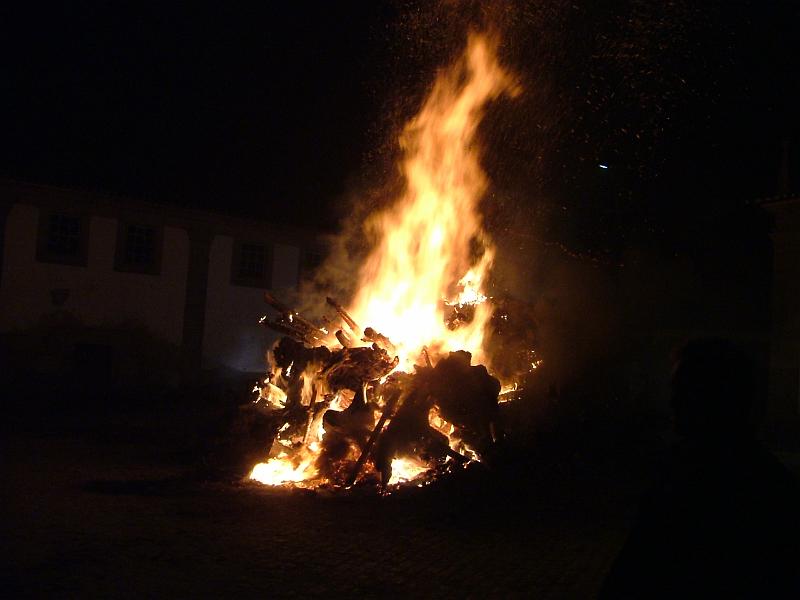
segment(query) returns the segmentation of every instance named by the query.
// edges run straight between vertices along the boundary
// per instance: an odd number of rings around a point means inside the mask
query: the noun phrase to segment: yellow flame
[[[274,385],[270,381],[266,381],[260,389],[257,401],[262,400],[266,401],[268,405],[274,408],[283,408],[285,405],[287,397],[285,392],[280,388]]]
[[[477,273],[475,269],[471,269],[458,282],[462,290],[459,294],[455,302],[449,302],[446,304],[459,306],[470,305],[475,305],[484,302],[488,298],[481,292],[482,286],[482,273]]]
[[[392,341],[400,358],[399,369],[410,372],[424,347],[432,356],[454,350],[469,350],[476,362],[486,362],[482,350],[485,327],[492,313],[484,289],[495,251],[482,225],[478,205],[489,184],[480,164],[476,133],[487,103],[504,93],[516,94],[515,82],[496,62],[495,43],[486,36],[472,34],[462,57],[449,69],[439,75],[418,114],[405,127],[399,142],[404,152],[401,168],[406,184],[404,193],[387,209],[372,215],[366,224],[376,243],[358,273],[358,292],[348,309],[359,324],[374,328]],[[286,454],[256,465],[250,478],[272,485],[303,482],[318,476],[314,464],[324,432],[320,411],[318,423],[310,423],[306,439],[293,460]],[[430,467],[412,458],[394,458],[390,484],[413,480]],[[448,328],[447,317],[453,306],[472,306],[470,322],[460,319],[456,328]],[[431,424],[451,438],[451,445],[465,453],[463,443],[452,438],[454,427],[435,414]],[[309,403],[312,373],[304,373],[303,405]],[[274,405],[286,400],[272,396]],[[343,401],[340,394],[333,404]]]
[[[485,36],[471,35],[464,56],[449,70],[439,76],[418,115],[406,125],[400,141],[405,154],[401,166],[406,182],[405,192],[390,208],[372,216],[368,224],[378,241],[360,271],[358,293],[350,309],[357,322],[367,324],[389,337],[398,349],[402,370],[409,370],[424,345],[433,351],[468,350],[480,361],[485,325],[491,315],[491,308],[477,301],[486,297],[479,288],[466,292],[470,302],[478,305],[472,322],[453,330],[447,328],[442,298],[449,298],[458,281],[464,290],[471,285],[484,283],[495,253],[482,225],[478,204],[487,186],[487,179],[480,165],[475,137],[486,103],[504,92],[515,92],[513,81],[498,64],[494,55],[494,44]],[[486,249],[476,263],[472,250],[478,240]]]
[[[391,463],[392,473],[388,485],[394,485],[405,482],[411,481],[422,475],[428,470],[429,466],[408,458],[394,458]]]
[[[314,457],[308,457],[296,466],[289,460],[284,457],[275,457],[264,463],[259,463],[255,465],[250,474],[249,478],[268,485],[277,485],[302,482],[315,476],[317,471],[313,466]]]
[[[440,416],[439,411],[437,407],[433,407],[429,410],[428,419],[429,425],[434,429],[449,437],[454,433],[455,427]]]

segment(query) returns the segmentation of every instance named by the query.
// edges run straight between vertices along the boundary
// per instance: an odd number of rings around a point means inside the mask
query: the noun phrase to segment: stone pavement
[[[112,444],[101,446],[80,440],[15,437],[3,442],[2,536],[4,541],[0,576],[7,597],[306,597],[310,596],[483,598],[487,597],[592,598],[624,538],[631,507],[630,494],[618,503],[614,496],[560,488],[558,493],[513,490],[507,482],[487,494],[485,487],[450,484],[381,497],[354,494],[332,495],[269,489],[260,486],[205,482],[190,478],[181,467],[147,461],[147,449],[127,452]]]

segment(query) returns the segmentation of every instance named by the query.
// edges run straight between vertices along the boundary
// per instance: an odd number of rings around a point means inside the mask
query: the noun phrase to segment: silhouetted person
[[[673,376],[672,404],[676,429],[681,437],[656,485],[645,496],[634,526],[601,591],[601,598],[699,597],[704,598],[800,598],[800,486],[795,476],[755,440],[757,417],[753,366],[731,343],[720,340],[706,340],[689,343],[681,352]]]

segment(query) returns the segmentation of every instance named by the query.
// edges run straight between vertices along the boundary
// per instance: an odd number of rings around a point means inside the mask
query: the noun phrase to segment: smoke
[[[370,126],[374,143],[365,154],[360,172],[351,178],[350,192],[335,203],[341,229],[328,240],[328,257],[311,279],[302,283],[296,305],[311,317],[325,313],[324,296],[330,294],[346,305],[354,295],[358,269],[375,241],[365,225],[370,214],[382,209],[402,194],[404,184],[397,167],[402,151],[397,141],[405,123],[415,114],[442,66],[449,64],[463,47],[470,29],[490,29],[500,33],[500,61],[518,73],[524,93],[510,105],[498,102],[489,106],[479,132],[483,164],[490,182],[481,204],[485,227],[499,247],[490,293],[526,299],[535,304],[548,295],[575,294],[574,302],[564,302],[561,310],[587,311],[583,298],[604,298],[628,257],[630,244],[641,242],[645,255],[656,230],[639,204],[643,182],[659,175],[660,143],[690,97],[713,96],[714,87],[700,85],[706,64],[721,57],[697,52],[712,23],[724,24],[705,44],[720,42],[718,53],[728,46],[728,31],[716,5],[700,8],[682,0],[667,5],[631,0],[609,7],[587,2],[506,0],[495,2],[399,2],[397,20],[373,33],[388,58],[386,77],[375,81],[371,92],[383,98],[382,118]],[[593,311],[597,316],[584,326],[567,327],[562,338],[592,339],[600,350],[604,332],[621,318],[613,311],[622,304],[608,301]],[[612,165],[608,173],[597,168],[600,161]],[[553,354],[570,354],[556,347]]]
[[[325,300],[326,296],[330,296],[345,304],[355,295],[358,271],[374,241],[370,239],[365,225],[370,213],[378,206],[384,205],[391,196],[379,190],[364,189],[359,192],[354,191],[340,201],[339,205],[346,208],[337,233],[326,236],[324,240],[325,250],[324,260],[310,276],[301,280],[297,297],[294,304],[303,314],[311,318],[318,318],[331,311]]]

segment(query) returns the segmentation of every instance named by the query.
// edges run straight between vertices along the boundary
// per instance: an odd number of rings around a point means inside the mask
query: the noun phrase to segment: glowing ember
[[[447,305],[466,306],[480,304],[487,300],[487,297],[481,293],[481,276],[471,270],[459,281],[459,285],[462,289],[455,302],[446,302]]]
[[[267,380],[266,380],[260,390],[253,390],[259,392],[257,401],[262,400],[266,402],[271,406],[275,408],[282,408],[285,404],[287,396],[284,391]]]
[[[317,473],[312,464],[313,457],[308,458],[295,467],[286,457],[280,456],[268,460],[267,462],[255,465],[250,474],[249,478],[268,485],[279,485],[287,483],[297,483],[311,478]]]
[[[405,458],[394,458],[391,463],[392,475],[389,481],[388,485],[396,485],[400,483],[410,482],[419,477],[428,471],[429,465]]]

